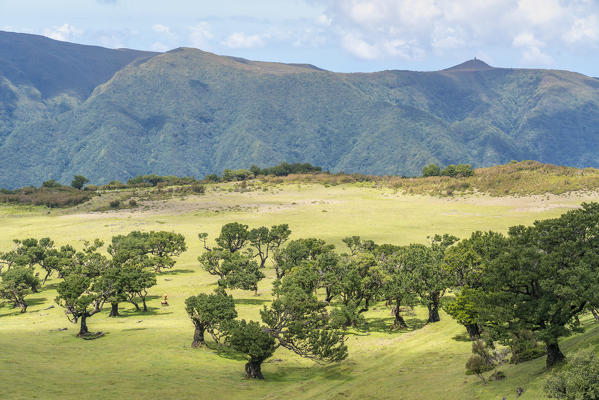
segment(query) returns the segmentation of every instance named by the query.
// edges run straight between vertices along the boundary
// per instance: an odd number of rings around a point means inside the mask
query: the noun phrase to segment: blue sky
[[[347,72],[392,69],[433,70],[445,68],[476,56],[494,66],[567,69],[599,77],[599,0],[219,0],[0,0],[0,30],[41,34],[56,39],[115,48],[124,47],[147,50],[163,51],[181,46],[194,47],[221,54],[260,60],[310,63],[329,70]]]

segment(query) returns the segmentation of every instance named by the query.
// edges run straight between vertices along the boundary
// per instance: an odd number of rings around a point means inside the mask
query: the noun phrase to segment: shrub
[[[537,342],[536,338],[533,332],[529,330],[523,330],[516,335],[513,335],[510,342],[510,348],[512,355],[509,362],[515,364],[538,358],[542,356],[546,353],[543,346]]]
[[[129,206],[132,207],[137,207],[138,205],[139,204],[135,201],[137,200],[131,199],[129,202]]]
[[[62,186],[61,184],[57,182],[53,179],[52,179],[42,183],[42,187],[49,188],[57,188]]]
[[[118,200],[111,200],[109,204],[110,208],[114,208],[115,209],[120,207],[120,201]]]
[[[435,164],[430,164],[422,168],[422,177],[438,176],[441,174],[441,170],[439,166]]]
[[[571,356],[569,362],[564,366],[552,374],[547,380],[544,387],[545,392],[549,398],[563,399],[568,400],[594,400],[599,399],[599,358],[592,348],[588,348],[579,351]]]
[[[194,184],[191,186],[191,190],[195,193],[200,194],[204,194],[206,190],[204,185],[198,184]]]

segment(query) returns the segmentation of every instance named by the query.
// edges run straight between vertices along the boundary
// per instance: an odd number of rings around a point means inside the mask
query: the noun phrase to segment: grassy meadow
[[[390,333],[388,329],[393,317],[383,302],[374,306],[366,315],[371,330],[348,332],[349,358],[336,365],[320,365],[280,349],[263,365],[264,382],[243,379],[244,360],[237,355],[206,348],[191,349],[193,326],[184,310],[185,297],[214,289],[216,278],[201,270],[196,259],[203,251],[196,234],[207,231],[213,240],[224,223],[239,221],[252,227],[288,223],[294,238],[313,236],[327,240],[343,250],[341,239],[352,234],[381,243],[404,244],[426,241],[428,235],[445,232],[464,238],[477,229],[505,231],[509,226],[557,216],[585,201],[599,200],[595,193],[578,194],[495,197],[474,194],[462,197],[436,197],[404,194],[393,189],[353,183],[328,187],[318,184],[268,184],[250,191],[234,191],[232,185],[208,185],[206,195],[140,201],[137,208],[100,212],[90,211],[124,193],[107,193],[79,206],[64,210],[6,205],[0,205],[0,252],[12,249],[12,239],[49,236],[59,245],[70,243],[81,249],[83,240],[99,238],[109,243],[111,236],[137,230],[167,230],[184,234],[189,248],[179,257],[174,269],[159,274],[157,286],[151,288],[150,312],[136,312],[131,304],[121,303],[122,317],[108,318],[109,307],[88,320],[89,330],[107,333],[103,338],[88,341],[75,338],[79,328],[68,321],[62,309],[54,304],[58,279],[51,279],[41,291],[26,298],[30,305],[25,315],[7,306],[0,307],[0,399],[363,399],[515,399],[517,386],[526,389],[520,399],[542,399],[545,358],[502,368],[508,379],[483,386],[478,378],[463,373],[471,346],[462,327],[442,313],[440,323],[425,325],[427,311],[419,306],[407,319],[410,330]],[[259,309],[269,301],[274,271],[267,267],[267,278],[260,282],[258,295],[247,291],[232,291],[240,318],[259,320]],[[589,343],[599,346],[599,325],[584,317],[585,332],[562,341],[565,354]],[[169,307],[160,306],[160,296],[168,294]]]

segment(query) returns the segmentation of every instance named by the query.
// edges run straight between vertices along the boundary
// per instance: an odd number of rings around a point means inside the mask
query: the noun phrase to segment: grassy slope
[[[350,358],[339,365],[321,366],[279,350],[264,367],[265,382],[246,381],[242,377],[243,361],[235,357],[220,357],[212,350],[189,348],[193,329],[182,306],[186,296],[213,289],[215,279],[199,269],[195,259],[202,252],[196,234],[205,230],[213,236],[224,222],[240,221],[253,226],[288,222],[295,237],[317,236],[341,246],[341,238],[349,234],[358,234],[376,241],[400,244],[426,240],[428,233],[447,232],[463,237],[477,229],[505,230],[508,226],[554,216],[588,198],[574,197],[489,198],[472,196],[464,199],[445,199],[400,195],[389,189],[376,189],[347,185],[325,188],[319,185],[280,185],[267,190],[242,193],[210,190],[206,196],[162,203],[162,211],[113,212],[98,214],[79,214],[47,215],[45,210],[0,207],[0,249],[8,249],[12,238],[51,236],[60,244],[98,237],[107,240],[113,235],[136,229],[173,230],[185,234],[190,250],[182,255],[175,269],[159,276],[157,287],[152,289],[151,312],[142,315],[123,303],[124,317],[109,320],[105,311],[89,320],[90,329],[108,332],[107,336],[93,342],[75,339],[76,328],[67,321],[60,308],[43,310],[54,302],[56,280],[52,280],[42,292],[31,297],[31,307],[26,315],[17,315],[8,306],[0,309],[0,381],[12,383],[0,386],[0,398],[23,399],[140,398],[281,398],[316,399],[327,398],[478,399],[515,398],[515,388],[520,385],[527,390],[521,399],[541,399],[543,359],[505,368],[509,379],[483,387],[475,377],[464,375],[464,364],[469,355],[470,344],[459,339],[463,330],[444,314],[440,323],[422,327],[426,311],[420,308],[408,321],[417,330],[390,334],[384,328],[391,321],[390,311],[380,304],[367,315],[374,330],[370,332],[356,332],[349,336]],[[260,306],[268,301],[273,272],[269,268],[267,280],[260,285],[259,296],[239,291],[233,292],[241,318],[257,319]],[[597,326],[590,324],[586,333],[565,341],[566,352],[583,341],[598,343]],[[161,309],[158,297],[168,293],[170,307]],[[68,326],[67,332],[56,330]]]
[[[452,178],[443,176],[406,178],[395,176],[368,176],[357,174],[300,174],[283,177],[265,177],[264,180],[277,183],[289,182],[310,182],[328,185],[336,185],[341,183],[370,182],[373,186],[381,185],[394,188],[405,193],[439,196],[451,196],[457,194],[464,194],[481,193],[493,196],[519,196],[552,194],[557,195],[574,192],[596,192],[599,188],[599,169],[591,168],[582,169],[546,164],[530,160],[519,162],[511,162],[507,164],[484,168],[474,169],[474,176],[468,177]]]

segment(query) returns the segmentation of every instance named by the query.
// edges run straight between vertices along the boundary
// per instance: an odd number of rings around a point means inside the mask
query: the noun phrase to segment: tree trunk
[[[401,313],[400,305],[401,301],[400,300],[396,300],[396,304],[394,308],[393,309],[393,313],[395,317],[394,321],[393,328],[405,329],[409,328],[408,327]]]
[[[51,273],[51,270],[47,271],[47,272],[43,280],[42,285],[45,285],[46,282]]]
[[[24,313],[26,312],[28,305],[24,302],[26,301],[21,301],[20,300],[19,305],[21,309],[20,308],[20,313]]]
[[[143,310],[145,312],[147,312],[148,311],[145,299],[145,295],[143,298],[142,296]]]
[[[140,308],[138,304],[132,300],[129,301],[135,306],[136,310],[136,311],[140,311]]]
[[[81,322],[80,326],[80,330],[78,336],[81,336],[86,334],[89,333],[86,321],[87,316],[84,313],[80,318]]]
[[[480,337],[480,329],[478,325],[479,324],[466,324],[465,326],[471,340],[479,339]]]
[[[437,303],[431,303],[433,304],[428,304],[429,317],[427,322],[431,323],[438,322],[440,321],[439,310],[439,304]]]
[[[546,367],[549,369],[565,360],[565,356],[561,351],[558,344],[557,340],[552,342],[546,343],[547,356],[546,363]]]
[[[599,321],[599,314],[597,310],[593,307],[591,308],[591,312],[594,318],[598,323]]]
[[[120,316],[118,308],[119,308],[119,303],[117,302],[115,303],[111,303],[111,310],[109,316],[110,317],[115,317]]]
[[[326,294],[325,302],[330,303],[333,298],[333,296],[329,287],[327,287],[325,288]]]
[[[160,265],[157,265],[155,269],[155,271],[158,275],[159,274],[161,273],[161,269]]]
[[[264,378],[261,371],[261,362],[251,360],[245,365],[246,377],[246,378],[251,379],[264,379]]]
[[[194,321],[195,328],[193,340],[191,347],[196,348],[205,345],[205,341],[204,334],[205,329],[204,326]]]

